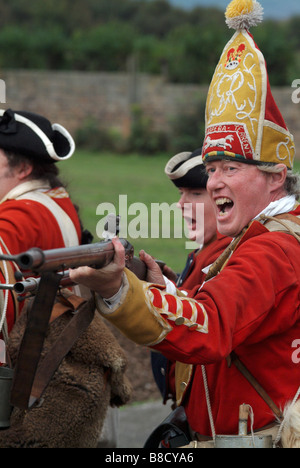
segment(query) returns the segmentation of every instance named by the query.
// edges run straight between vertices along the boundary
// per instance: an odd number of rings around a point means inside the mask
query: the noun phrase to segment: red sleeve
[[[171,359],[192,364],[208,364],[219,361],[229,355],[232,350],[244,342],[254,344],[290,329],[299,319],[299,288],[300,266],[298,261],[300,246],[292,236],[280,233],[267,233],[256,238],[249,239],[235,251],[224,270],[216,277],[205,284],[195,297],[194,305],[190,298],[185,300],[165,295],[164,304],[161,314],[173,329],[156,348]],[[153,296],[153,305],[162,309],[162,294],[156,289]],[[185,323],[171,319],[182,306],[182,317],[186,318]]]

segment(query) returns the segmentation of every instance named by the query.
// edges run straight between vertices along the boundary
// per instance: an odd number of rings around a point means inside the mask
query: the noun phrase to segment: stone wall
[[[207,86],[171,84],[165,81],[163,77],[159,77],[132,73],[121,73],[115,74],[107,73],[50,71],[9,70],[0,72],[0,78],[6,83],[6,102],[2,107],[27,110],[43,114],[53,122],[57,121],[63,125],[73,134],[89,117],[98,120],[101,127],[112,127],[118,130],[122,135],[127,136],[130,130],[132,105],[138,103],[145,115],[149,116],[157,128],[167,131],[171,119],[180,114],[186,114],[189,110],[193,110],[200,100],[204,101],[207,93]],[[297,147],[300,148],[300,105],[292,102],[292,88],[272,88],[273,94],[290,130],[294,135]],[[300,157],[300,150],[298,150],[298,160]]]

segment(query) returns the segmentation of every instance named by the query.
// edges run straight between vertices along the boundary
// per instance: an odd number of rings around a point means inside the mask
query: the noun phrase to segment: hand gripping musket
[[[46,358],[40,359],[51,314],[57,296],[57,292],[60,288],[72,285],[69,275],[68,270],[82,266],[88,266],[99,269],[107,265],[114,259],[114,247],[111,240],[106,240],[101,242],[73,247],[41,251],[37,247],[16,255],[1,255],[0,260],[13,262],[17,265],[24,276],[25,281],[18,281],[13,285],[2,285],[2,289],[12,289],[20,294],[29,293],[34,295],[34,300],[28,311],[27,324],[20,348],[18,357],[14,372],[14,376],[11,394],[11,405],[26,410],[32,407],[40,398],[41,392],[37,390],[41,375],[49,374],[49,366]],[[147,272],[146,265],[141,260],[134,256],[133,246],[125,239],[120,239],[125,249],[125,258],[126,266],[141,279],[145,281]],[[76,332],[80,333],[91,323],[94,313],[94,308],[87,314],[81,307],[72,320],[76,320]],[[39,277],[28,278],[30,273]],[[59,359],[55,359],[57,364],[59,366]],[[65,340],[61,340],[65,348]]]
[[[77,268],[81,266],[89,266],[97,269],[101,269],[107,265],[113,260],[114,254],[114,248],[111,241],[108,240],[97,243],[72,247],[48,250],[44,251],[38,248],[32,248],[25,252],[15,255],[1,255],[0,260],[9,261],[14,262],[19,268],[21,272],[25,273],[30,271],[35,275],[43,275],[44,273],[55,272],[60,276],[60,286],[66,287],[73,284],[70,279],[68,270],[72,268]],[[145,280],[146,276],[146,267],[144,263],[134,256],[134,247],[125,239],[119,239],[125,249],[125,266],[138,276],[140,280]],[[41,278],[30,277],[22,281],[18,281],[13,285],[1,285],[0,289],[11,289],[20,295],[29,292],[33,294],[37,291]]]

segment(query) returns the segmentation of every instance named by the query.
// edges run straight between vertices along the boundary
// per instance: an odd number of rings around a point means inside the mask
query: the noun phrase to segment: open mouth
[[[231,210],[232,209],[234,204],[232,200],[228,198],[224,197],[222,198],[220,198],[216,199],[216,203],[218,210],[220,216],[224,216],[228,214]]]
[[[188,227],[192,229],[193,228],[196,226],[196,220],[192,218],[188,217],[184,217],[185,221],[186,222]]]

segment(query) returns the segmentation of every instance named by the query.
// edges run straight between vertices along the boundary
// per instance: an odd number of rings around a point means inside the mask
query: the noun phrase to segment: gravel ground
[[[128,363],[126,374],[132,385],[133,389],[133,394],[129,403],[117,410],[116,440],[117,448],[142,448],[147,439],[151,433],[167,416],[171,412],[170,403],[163,405],[161,396],[153,377],[150,360],[150,352],[147,348],[137,345],[126,338],[113,326],[106,322],[106,324],[116,338],[127,355]]]

